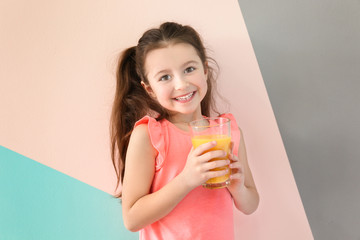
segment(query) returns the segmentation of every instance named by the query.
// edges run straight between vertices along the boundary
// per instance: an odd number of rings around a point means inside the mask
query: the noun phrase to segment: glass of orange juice
[[[189,123],[191,131],[191,138],[194,149],[201,145],[208,142],[215,141],[217,142],[217,145],[209,150],[207,151],[220,150],[224,150],[228,155],[230,154],[231,132],[231,128],[230,119],[222,117],[206,117],[201,119],[193,121]],[[229,169],[228,174],[222,176],[209,179],[206,183],[203,184],[203,187],[211,189],[222,188],[227,186],[230,182],[230,169],[228,165],[223,167],[215,168],[210,171],[217,171],[222,170]],[[215,158],[209,161],[219,160],[225,158]]]

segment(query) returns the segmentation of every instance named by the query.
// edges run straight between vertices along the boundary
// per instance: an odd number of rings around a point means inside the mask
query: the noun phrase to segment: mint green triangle
[[[0,145],[0,240],[70,240],[74,239],[79,240],[85,239],[87,240],[138,239],[138,234],[126,230],[123,224],[121,206],[119,200],[104,192],[73,178],[12,151]]]

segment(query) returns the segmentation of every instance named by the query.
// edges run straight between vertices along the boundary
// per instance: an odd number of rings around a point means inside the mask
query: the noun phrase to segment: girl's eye
[[[184,72],[186,73],[190,73],[194,71],[196,69],[193,67],[190,67],[186,68]]]
[[[165,75],[161,77],[160,80],[160,81],[164,81],[172,79],[171,78],[171,76],[169,75]]]

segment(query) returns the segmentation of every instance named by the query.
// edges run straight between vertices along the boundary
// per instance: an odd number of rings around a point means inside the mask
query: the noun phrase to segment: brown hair
[[[111,152],[112,161],[117,175],[117,188],[123,180],[124,174],[126,154],[131,133],[135,123],[144,116],[153,111],[157,113],[157,121],[169,116],[167,110],[160,105],[157,101],[150,97],[144,88],[141,84],[142,80],[145,84],[149,84],[145,72],[144,66],[146,58],[148,52],[152,50],[165,47],[171,44],[182,43],[186,43],[192,45],[196,51],[208,73],[208,77],[207,81],[208,87],[207,93],[201,103],[201,111],[203,115],[210,116],[211,111],[217,112],[215,106],[213,99],[213,89],[215,82],[214,69],[206,63],[210,62],[217,67],[216,62],[207,56],[205,48],[198,33],[191,26],[185,26],[171,22],[167,22],[160,25],[160,27],[151,29],[145,32],[138,42],[137,46],[131,47],[122,52],[119,59],[116,76],[117,83],[110,124]],[[122,197],[120,193],[115,197]]]

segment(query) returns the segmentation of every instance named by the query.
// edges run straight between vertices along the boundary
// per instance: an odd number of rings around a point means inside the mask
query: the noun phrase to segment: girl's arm
[[[248,164],[246,151],[245,144],[243,136],[241,129],[240,130],[241,137],[239,145],[238,156],[231,155],[231,160],[235,161],[229,167],[236,173],[232,173],[231,178],[232,178],[230,186],[228,188],[233,198],[236,208],[245,214],[250,214],[254,212],[257,208],[259,203],[259,197],[253,177],[250,169]]]
[[[226,165],[228,160],[220,160],[209,164],[208,160],[212,158],[224,156],[227,154],[222,151],[213,151],[208,153],[202,154],[205,151],[213,147],[216,143],[205,144],[190,152],[184,169],[181,173],[162,188],[156,192],[150,193],[151,186],[155,171],[155,159],[157,152],[152,146],[146,124],[142,124],[135,128],[131,136],[127,152],[126,162],[122,192],[122,202],[124,225],[131,231],[137,231],[146,226],[160,219],[165,216],[194,188],[200,185],[209,178],[223,175],[226,173],[221,171],[215,172],[207,171],[212,168]]]

